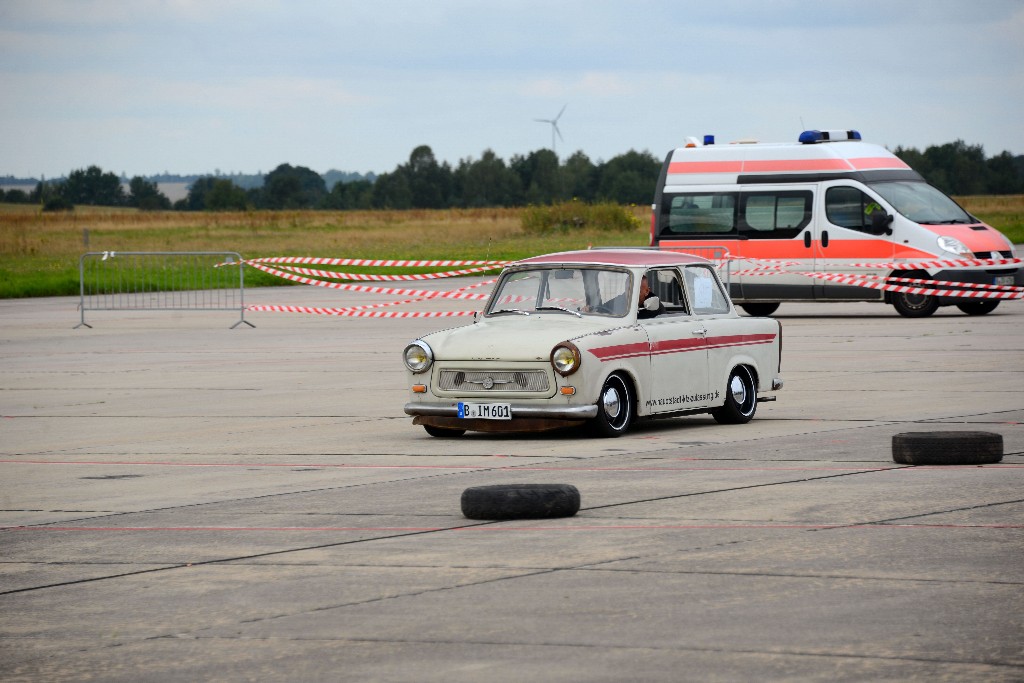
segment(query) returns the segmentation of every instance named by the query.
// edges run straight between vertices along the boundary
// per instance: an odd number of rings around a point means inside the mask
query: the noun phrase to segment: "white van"
[[[728,278],[733,301],[751,315],[772,315],[782,301],[878,301],[892,304],[900,314],[909,317],[928,317],[941,305],[955,305],[970,316],[991,313],[1003,298],[1019,298],[1024,272],[1008,238],[968,213],[882,146],[862,142],[858,131],[814,131],[804,131],[796,143],[742,142],[716,146],[711,135],[670,152],[662,167],[652,208],[651,247],[707,254],[709,247],[723,247],[729,261],[722,278]],[[944,291],[970,292],[970,297],[940,295]],[[949,287],[948,282],[970,283],[974,286]]]

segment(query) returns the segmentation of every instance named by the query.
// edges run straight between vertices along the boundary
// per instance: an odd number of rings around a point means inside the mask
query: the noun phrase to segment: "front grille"
[[[541,370],[518,371],[467,371],[446,369],[440,372],[438,387],[442,391],[465,392],[495,391],[500,392],[532,392],[545,393],[549,391],[548,375]]]
[[[1008,250],[1004,251],[980,252],[974,252],[973,256],[979,260],[984,260],[993,259],[993,260],[1014,258],[1012,252]]]

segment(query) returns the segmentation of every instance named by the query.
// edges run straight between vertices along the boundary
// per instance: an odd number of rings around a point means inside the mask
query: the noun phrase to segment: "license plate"
[[[1014,285],[1014,276],[1010,275],[1005,276],[996,276],[994,284],[1000,286],[1010,286]]]
[[[511,420],[511,406],[507,403],[466,403],[460,402],[458,405],[458,417],[468,419],[478,419]]]

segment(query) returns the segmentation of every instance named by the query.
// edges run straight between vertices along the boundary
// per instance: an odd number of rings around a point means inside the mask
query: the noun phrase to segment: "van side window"
[[[826,216],[829,222],[835,225],[864,232],[871,232],[870,210],[879,206],[872,198],[856,188],[845,186],[829,188],[826,193]]]
[[[703,235],[716,236],[736,233],[736,193],[689,193],[666,196],[663,202],[662,235],[684,235],[698,237]]]
[[[741,214],[743,219],[740,225],[740,231],[746,237],[754,239],[786,239],[794,237],[810,222],[811,215],[812,193],[808,191],[780,191],[770,192],[742,193],[741,198]]]
[[[722,290],[710,267],[704,266],[687,266],[684,271],[688,297],[691,304],[692,314],[699,315],[723,314],[729,312],[729,301]]]

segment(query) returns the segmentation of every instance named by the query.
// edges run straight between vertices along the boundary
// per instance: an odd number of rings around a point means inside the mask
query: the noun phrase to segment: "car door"
[[[706,328],[702,322],[695,319],[678,268],[660,268],[648,272],[652,293],[660,298],[665,310],[652,318],[638,319],[637,324],[647,335],[650,348],[651,379],[644,412],[656,414],[709,406],[708,387]]]

